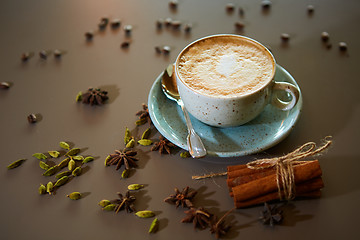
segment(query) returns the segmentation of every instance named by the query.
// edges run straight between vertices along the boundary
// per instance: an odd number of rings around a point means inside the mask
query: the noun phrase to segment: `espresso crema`
[[[204,39],[189,46],[180,56],[178,60],[178,73],[180,78],[188,87],[201,94],[218,97],[233,97],[245,95],[256,91],[268,83],[273,77],[275,69],[275,63],[273,58],[266,48],[255,42],[247,39],[228,36],[213,37],[215,38]]]

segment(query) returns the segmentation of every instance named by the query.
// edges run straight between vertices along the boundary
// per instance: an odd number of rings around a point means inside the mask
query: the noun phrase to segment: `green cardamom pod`
[[[18,167],[27,159],[20,159],[15,161],[6,167],[8,168],[6,169],[13,169]]]
[[[126,127],[125,132],[124,140],[125,146],[132,138],[131,133],[129,129],[129,128]]]
[[[82,170],[83,169],[79,166],[80,167],[76,167],[72,172],[72,175],[75,176],[79,176],[81,174]]]
[[[94,160],[94,157],[90,156],[87,157],[86,156],[82,163],[85,164]]]
[[[41,184],[40,185],[38,191],[40,195],[45,194],[47,189],[45,185]]]
[[[62,160],[57,166],[61,169],[67,166],[68,166],[68,164],[70,160],[70,158],[65,158],[67,159]]]
[[[80,148],[74,148],[70,150],[64,155],[70,156],[73,156],[78,154],[80,152]]]
[[[108,155],[105,160],[104,165],[107,166],[108,166],[107,163],[111,158],[111,157],[112,156]]]
[[[184,158],[188,158],[191,157],[190,153],[186,151],[185,152],[181,152],[180,155],[180,157]]]
[[[112,203],[108,200],[104,199],[102,200],[98,203],[101,207],[105,207],[110,204]]]
[[[53,191],[54,186],[52,182],[48,182],[48,183],[46,187],[46,192],[47,192],[51,195]]]
[[[157,231],[159,227],[159,221],[156,217],[152,222],[151,224],[148,232],[150,233],[154,233],[157,232]]]
[[[147,118],[141,118],[134,123],[138,126],[145,124],[147,122]]]
[[[57,179],[59,179],[65,176],[68,176],[72,174],[72,171],[64,171],[59,173],[54,177]]]
[[[144,187],[144,185],[140,184],[132,184],[128,186],[128,189],[131,190],[136,190],[140,189]]]
[[[153,143],[152,140],[148,139],[142,139],[138,141],[139,144],[145,146],[151,145]]]
[[[41,153],[34,153],[32,156],[40,160],[41,159],[45,159],[43,160],[47,159],[47,156],[45,154]]]
[[[73,192],[68,195],[66,196],[68,197],[72,200],[77,200],[81,198],[82,196],[80,192]]]
[[[125,169],[125,171],[124,169],[121,175],[122,178],[128,178],[130,173],[130,170],[129,169]]]
[[[43,173],[43,176],[51,176],[55,174],[59,169],[57,166],[58,165],[51,167]]]
[[[102,208],[102,210],[109,211],[114,211],[117,205],[115,204],[110,204],[106,205],[106,206]]]
[[[153,211],[147,210],[142,210],[144,211],[139,211],[135,213],[136,215],[137,216],[141,218],[149,218],[155,216],[155,213]]]
[[[56,184],[55,182],[54,187],[59,187],[65,184],[69,179],[69,177],[67,176],[65,176],[56,181]]]
[[[75,98],[76,102],[78,102],[82,100],[82,91],[79,91],[77,95],[76,96],[76,100]]]
[[[45,169],[43,170],[47,170],[51,167],[49,165],[42,161],[39,161],[39,164],[40,168]]]
[[[62,140],[59,144],[61,148],[68,150],[70,149],[70,147],[68,143],[63,141]]]
[[[58,158],[60,154],[60,152],[56,151],[48,151],[48,153],[51,157],[56,158]]]
[[[71,172],[72,171],[75,169],[75,164],[76,164],[74,160],[72,159],[71,159],[68,164],[68,168]]]
[[[148,139],[149,135],[150,137],[151,132],[151,128],[149,128],[145,130],[142,135],[141,139]]]
[[[133,138],[126,144],[126,148],[133,148],[135,145],[135,140]]]
[[[84,159],[84,157],[80,155],[76,156],[73,156],[72,159],[78,161],[83,161]]]

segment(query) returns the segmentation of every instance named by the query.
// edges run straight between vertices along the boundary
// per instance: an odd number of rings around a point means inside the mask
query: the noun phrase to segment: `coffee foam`
[[[274,64],[272,57],[263,47],[256,44],[249,40],[235,37],[218,37],[202,40],[190,46],[180,57],[178,65],[178,69],[181,80],[189,87],[202,94],[213,96],[229,97],[240,96],[256,91],[269,82],[273,76]]]

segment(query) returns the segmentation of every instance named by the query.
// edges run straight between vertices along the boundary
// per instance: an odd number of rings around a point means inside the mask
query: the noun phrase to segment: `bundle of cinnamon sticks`
[[[230,190],[230,196],[233,197],[234,203],[237,208],[247,207],[274,200],[281,199],[283,184],[275,167],[266,167],[267,162],[262,164],[264,165],[256,169],[250,168],[245,164],[243,165],[227,166],[227,184]],[[300,161],[292,163],[293,186],[291,191],[294,197],[321,197],[321,191],[319,190],[325,186],[322,180],[322,172],[318,160],[314,160],[312,161]]]

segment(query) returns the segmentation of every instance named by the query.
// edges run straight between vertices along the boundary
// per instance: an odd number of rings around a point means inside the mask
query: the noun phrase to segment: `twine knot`
[[[313,142],[309,142],[304,144],[292,152],[280,157],[271,158],[267,159],[262,159],[256,160],[252,162],[247,163],[247,167],[251,169],[257,169],[276,168],[276,177],[279,196],[280,199],[290,200],[295,197],[295,186],[294,171],[293,166],[303,163],[307,161],[301,161],[301,159],[318,154],[328,148],[332,142],[331,138],[333,137],[329,136],[324,139],[324,144],[320,147],[316,149],[316,144]]]

